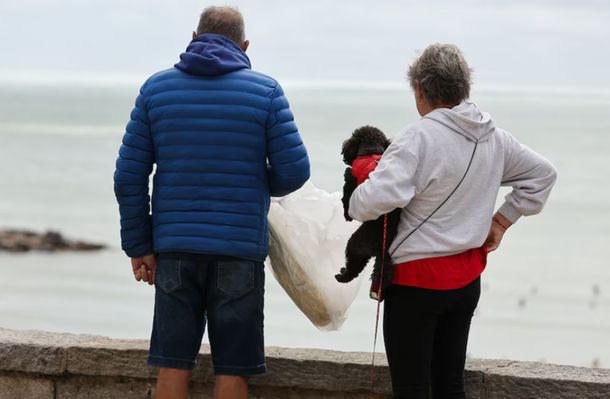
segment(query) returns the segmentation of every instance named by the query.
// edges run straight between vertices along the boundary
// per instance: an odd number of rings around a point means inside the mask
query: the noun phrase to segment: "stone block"
[[[51,380],[34,376],[23,375],[0,375],[0,399],[23,399],[27,398],[46,399],[55,399],[54,383]]]
[[[485,398],[482,395],[484,379],[484,373],[477,371],[466,370],[464,378],[465,380],[465,389],[466,397],[470,399],[481,399]]]
[[[56,399],[106,399],[110,398],[131,399],[151,399],[152,383],[145,380],[122,378],[96,377],[82,377],[71,377],[58,381],[56,387],[57,392]]]
[[[110,376],[118,376],[140,378],[151,378],[155,376],[156,372],[153,368],[148,367],[146,363],[147,351],[137,348],[137,344],[133,343],[132,349],[122,347],[103,345],[87,345],[75,346],[67,348],[67,371],[72,374]]]
[[[484,382],[482,386],[482,398],[489,399],[520,398],[545,399],[570,399],[574,398],[583,399],[605,399],[610,398],[610,370],[575,367],[532,362],[522,362],[506,360],[476,360],[469,362],[468,367],[484,373]]]
[[[267,348],[267,374],[251,378],[252,386],[288,387],[296,389],[335,392],[347,392],[352,393],[369,392],[371,383],[371,354],[356,352],[342,352],[323,350],[309,349]],[[375,375],[375,393],[384,395],[391,394],[390,378],[386,360],[384,354],[378,354],[376,358]]]
[[[484,399],[504,399],[508,398],[531,399],[610,399],[610,389],[585,383],[553,380],[534,379],[494,375],[486,375],[484,390]]]
[[[0,369],[54,375],[58,375],[66,372],[67,356],[66,348],[95,338],[91,336],[71,334],[55,333],[34,330],[28,331],[9,330],[0,328]]]
[[[51,375],[59,375],[65,371],[66,359],[66,354],[64,348],[42,345],[34,345],[9,343],[0,341],[0,366],[2,370],[9,371],[15,371],[37,373]]]
[[[254,387],[250,391],[250,397],[254,399],[390,399],[391,395],[382,395],[376,394],[372,395],[368,392],[357,392],[321,391],[293,388],[286,388]]]
[[[189,388],[189,399],[213,399],[213,384],[208,384],[192,383]]]

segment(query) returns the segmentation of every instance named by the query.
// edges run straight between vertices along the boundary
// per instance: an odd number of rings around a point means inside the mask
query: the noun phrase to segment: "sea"
[[[114,162],[138,87],[136,82],[98,82],[8,83],[0,84],[0,228],[22,228],[40,231],[54,229],[71,238],[104,243],[109,248],[94,253],[0,253],[0,328],[29,329],[102,335],[110,337],[148,339],[151,328],[154,288],[133,280],[129,260],[120,249],[118,211],[113,192]],[[468,357],[537,361],[580,366],[610,368],[610,244],[610,91],[474,86],[472,100],[493,116],[495,123],[552,161],[559,171],[559,179],[542,214],[522,219],[507,233],[499,250],[491,254],[482,279],[482,296],[472,323]],[[358,127],[370,123],[393,137],[418,117],[408,84],[384,84],[353,82],[287,82],[284,86],[312,162],[312,182],[330,193],[341,189],[343,168],[340,153],[341,143]],[[368,296],[366,282],[349,310],[348,318],[339,331],[321,332],[301,313],[268,271],[266,280],[265,345],[355,351],[372,351],[376,305]],[[383,353],[383,341],[376,348]]]

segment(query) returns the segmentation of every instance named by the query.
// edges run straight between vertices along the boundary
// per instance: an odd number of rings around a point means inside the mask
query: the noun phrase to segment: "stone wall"
[[[103,337],[30,331],[0,330],[0,399],[27,398],[55,399],[76,398],[123,398],[128,399],[151,398],[154,393],[155,370],[145,365],[148,342],[141,340],[116,340]],[[371,354],[367,353],[352,353],[317,350],[286,349],[270,347],[267,351],[268,374],[251,379],[251,397],[256,398],[281,399],[390,398],[390,392],[388,368],[383,355],[377,357],[379,365],[375,367],[376,383],[374,396],[369,394]],[[522,398],[610,398],[610,370],[581,368],[525,362],[488,360],[471,360],[467,366],[466,376],[468,397],[485,399]],[[213,378],[208,347],[203,347],[192,381],[192,398],[211,398]]]

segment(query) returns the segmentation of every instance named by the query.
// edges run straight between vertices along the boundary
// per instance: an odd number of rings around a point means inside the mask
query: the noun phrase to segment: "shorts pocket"
[[[254,288],[255,282],[255,262],[243,260],[231,260],[229,261],[217,261],[218,273],[217,285],[218,289],[230,297],[234,299],[238,298],[248,293]]]
[[[161,256],[157,260],[156,281],[156,285],[165,292],[169,294],[178,289],[182,285],[181,276],[181,258],[168,258]]]

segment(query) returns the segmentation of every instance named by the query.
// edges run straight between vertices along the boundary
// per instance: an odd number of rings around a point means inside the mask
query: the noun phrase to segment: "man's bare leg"
[[[160,368],[157,379],[155,399],[187,399],[188,393],[188,387],[189,379],[192,373],[191,371],[187,370],[168,368]]]
[[[214,399],[248,399],[248,383],[247,378],[239,376],[217,375],[216,377],[214,391]]]

